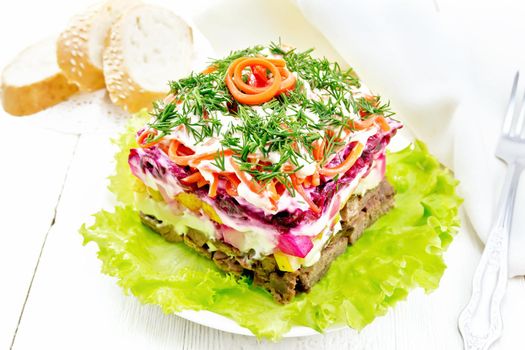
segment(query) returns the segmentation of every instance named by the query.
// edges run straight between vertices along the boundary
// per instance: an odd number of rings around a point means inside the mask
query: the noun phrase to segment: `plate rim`
[[[233,334],[252,337],[257,337],[250,330],[240,325],[235,321],[227,317],[208,310],[184,310],[179,312],[175,312],[175,315],[191,322],[214,329]],[[346,329],[352,329],[348,326],[343,324],[338,324],[327,328],[321,333],[309,327],[301,326],[294,326],[285,334],[281,336],[284,338],[305,337],[310,336],[321,335]]]

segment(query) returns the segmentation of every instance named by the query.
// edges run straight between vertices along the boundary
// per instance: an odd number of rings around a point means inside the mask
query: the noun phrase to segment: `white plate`
[[[200,311],[186,310],[175,314],[181,317],[192,322],[208,327],[226,332],[248,336],[255,336],[252,332],[246,328],[242,327],[234,321],[230,319],[212,312],[202,310]],[[296,326],[282,337],[300,337],[316,335],[320,334],[320,333],[308,327]],[[347,326],[341,325],[336,325],[325,330],[325,333],[331,332],[347,328]]]

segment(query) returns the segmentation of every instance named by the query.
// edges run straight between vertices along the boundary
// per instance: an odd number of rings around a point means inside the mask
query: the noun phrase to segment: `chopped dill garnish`
[[[217,153],[212,163],[214,165],[219,169],[224,172],[226,168],[225,163],[225,155],[224,150],[221,150],[221,151]]]
[[[311,49],[300,53],[296,49],[286,50],[279,44],[272,43],[268,47],[258,46],[232,52],[225,58],[211,61],[214,70],[206,74],[194,73],[187,77],[170,83],[171,92],[175,97],[171,103],[156,103],[152,113],[153,119],[149,126],[159,131],[156,137],[163,137],[182,124],[198,145],[212,137],[219,138],[222,149],[211,163],[223,171],[226,169],[224,151],[228,149],[233,151],[235,160],[241,169],[263,183],[276,179],[293,193],[293,188],[290,176],[314,160],[313,145],[320,137],[326,140],[321,162],[324,166],[330,157],[344,146],[340,141],[342,133],[353,126],[353,118],[357,117],[365,119],[371,115],[392,116],[388,103],[382,103],[378,96],[354,97],[352,91],[360,87],[360,83],[353,69],[344,70],[336,63],[329,62],[326,58],[313,58]],[[287,69],[298,75],[295,88],[259,106],[240,105],[231,95],[225,83],[226,72],[230,64],[239,57],[267,56],[268,54],[281,55],[286,62]],[[261,155],[267,160],[254,166],[252,154]],[[235,118],[236,122],[224,123],[219,115],[227,115]],[[294,164],[293,171],[285,164]],[[317,94],[312,98],[313,90]],[[331,134],[325,133],[330,128]]]

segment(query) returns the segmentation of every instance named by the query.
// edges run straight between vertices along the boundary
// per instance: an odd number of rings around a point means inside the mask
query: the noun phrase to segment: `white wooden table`
[[[0,281],[0,349],[208,349],[345,349],[461,349],[461,339],[457,330],[457,315],[469,296],[471,277],[480,255],[482,246],[464,218],[462,228],[446,255],[447,268],[438,290],[428,296],[418,289],[383,317],[379,318],[361,332],[346,330],[311,337],[286,339],[278,343],[257,342],[255,338],[228,334],[192,323],[173,315],[164,315],[158,307],[141,305],[132,297],[124,296],[114,280],[100,273],[100,266],[94,246],[83,247],[78,228],[91,214],[108,205],[105,178],[112,170],[111,124],[106,116],[109,112],[114,120],[119,113],[107,105],[107,100],[102,91],[94,94],[76,97],[74,103],[60,106],[31,118],[15,119],[0,111],[0,149],[2,153],[0,169]],[[15,53],[34,40],[59,30],[70,14],[86,6],[81,2],[18,0],[14,3],[0,2],[0,66],[4,66]],[[505,333],[494,349],[525,349],[522,339],[525,320],[525,279],[515,278],[510,281],[503,309]],[[315,32],[305,29],[307,37],[331,57],[336,56]],[[213,31],[213,26],[202,23],[203,32],[217,45],[220,34]],[[204,1],[195,1],[184,10],[202,14]],[[238,41],[241,46],[249,43],[249,34]],[[267,11],[258,0],[249,5]],[[293,19],[296,25],[305,25],[297,15]],[[290,39],[300,44],[302,39],[299,35]],[[221,7],[208,10],[221,13]],[[199,15],[194,16],[199,25]]]

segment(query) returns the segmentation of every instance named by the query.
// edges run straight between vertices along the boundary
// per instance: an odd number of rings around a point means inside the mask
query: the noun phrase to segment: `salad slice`
[[[358,238],[365,229],[393,206],[394,191],[385,179],[385,148],[402,124],[393,119],[389,107],[362,85],[351,70],[346,71],[334,63],[312,57],[311,51],[303,52],[272,45],[237,51],[225,58],[215,61],[205,71],[171,83],[171,94],[156,104],[150,122],[137,132],[138,147],[129,152],[129,166],[138,181],[134,189],[135,201],[143,222],[170,241],[181,241],[212,260],[222,269],[238,276],[250,275],[255,283],[270,291],[277,302],[288,303],[299,292],[308,291],[325,273],[333,260]]]

